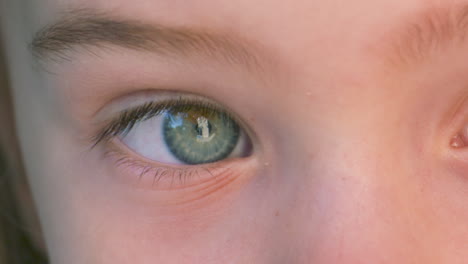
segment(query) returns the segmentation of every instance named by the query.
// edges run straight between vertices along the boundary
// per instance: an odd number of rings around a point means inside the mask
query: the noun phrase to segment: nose
[[[284,207],[287,211],[284,217],[283,236],[290,238],[284,245],[288,253],[288,263],[348,263],[437,263],[437,252],[429,250],[431,246],[430,230],[427,225],[431,220],[431,204],[427,203],[424,195],[422,177],[429,172],[428,165],[423,164],[412,148],[406,148],[396,140],[387,137],[383,146],[379,140],[356,135],[335,143],[329,142],[315,155],[304,155],[304,159],[291,159],[287,175],[288,181],[283,183],[283,187],[286,191]],[[307,140],[303,140],[301,153],[307,153]]]

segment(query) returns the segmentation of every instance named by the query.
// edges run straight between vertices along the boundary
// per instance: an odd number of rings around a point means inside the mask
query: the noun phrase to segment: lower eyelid
[[[169,190],[189,188],[195,185],[200,185],[212,179],[225,174],[230,170],[230,168],[214,167],[205,167],[197,166],[182,168],[178,168],[161,165],[160,166],[150,165],[142,161],[133,159],[125,154],[115,151],[111,151],[106,154],[106,156],[111,157],[115,162],[116,168],[123,171],[124,173],[129,172],[133,174],[132,184],[142,188],[149,188],[155,190]]]
[[[231,186],[236,185],[235,182],[239,183],[243,182],[254,174],[255,162],[252,157],[229,159],[217,163],[192,166],[173,167],[146,162],[119,148],[119,142],[110,141],[106,154],[106,158],[110,158],[113,163],[115,173],[123,183],[140,190],[147,190],[171,196],[170,198],[164,197],[166,205],[173,205],[196,201],[212,195]]]

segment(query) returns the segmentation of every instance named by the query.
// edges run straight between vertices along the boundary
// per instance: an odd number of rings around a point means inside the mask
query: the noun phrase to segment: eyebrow
[[[176,57],[202,56],[224,61],[229,63],[257,69],[261,68],[259,50],[254,44],[231,34],[221,34],[206,30],[183,27],[171,27],[154,24],[146,24],[139,21],[119,19],[107,14],[85,9],[77,9],[66,12],[58,21],[38,31],[34,36],[29,46],[34,56],[41,61],[50,59],[57,60],[71,60],[70,53],[79,49],[92,52],[92,48],[104,49],[115,46],[139,51],[152,52],[163,56]]]
[[[444,7],[433,7],[425,9],[411,16],[408,20],[403,19],[400,24],[385,35],[380,41],[386,52],[384,52],[386,59],[394,65],[412,65],[423,62],[435,55],[441,53],[451,47],[458,47],[466,43],[466,39],[468,35],[468,3]]]

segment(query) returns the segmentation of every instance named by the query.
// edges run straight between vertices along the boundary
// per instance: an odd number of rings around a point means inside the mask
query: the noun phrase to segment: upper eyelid
[[[122,121],[121,118],[125,115],[132,114],[134,117],[130,129],[139,121],[147,117],[150,118],[157,115],[166,110],[170,110],[170,108],[186,104],[190,104],[197,105],[223,112],[225,113],[242,127],[250,138],[252,133],[248,131],[250,127],[246,125],[242,119],[229,108],[209,98],[203,96],[186,93],[182,93],[174,92],[171,99],[168,95],[173,92],[165,92],[167,99],[161,99],[162,96],[155,96],[159,99],[152,101],[148,101],[132,107],[118,111],[112,115],[112,117],[101,123],[106,124],[92,137],[93,147],[94,147],[100,143],[120,134],[117,130],[127,127],[128,124],[123,124],[120,128],[118,122]],[[154,113],[149,113],[144,111],[143,108],[147,108],[146,111],[152,111],[151,108],[154,108]],[[135,111],[143,111],[136,115]]]
[[[92,114],[93,119],[101,120],[97,122],[109,121],[109,116],[114,116],[117,114],[129,109],[136,108],[147,103],[161,102],[179,99],[181,97],[194,100],[206,101],[217,108],[221,109],[230,110],[230,108],[218,102],[217,100],[205,95],[195,93],[179,88],[167,88],[159,87],[157,88],[152,88],[142,89],[138,91],[119,95],[116,97],[110,99]]]

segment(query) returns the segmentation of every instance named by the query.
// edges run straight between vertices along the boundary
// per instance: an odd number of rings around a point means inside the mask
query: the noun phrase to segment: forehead
[[[163,0],[159,1],[147,0],[26,0],[31,2],[34,11],[32,17],[37,19],[34,24],[37,30],[53,22],[71,10],[84,9],[113,16],[118,19],[137,21],[150,25],[162,25],[172,27],[184,27],[206,30],[236,36],[259,43],[268,50],[267,54],[273,54],[294,70],[302,70],[312,65],[319,65],[329,69],[339,68],[345,72],[351,69],[350,74],[355,74],[360,65],[355,64],[374,51],[382,52],[386,40],[392,43],[396,39],[388,39],[386,35],[402,24],[410,22],[412,17],[424,18],[424,13],[435,13],[435,15],[426,15],[430,20],[439,14],[429,10],[439,10],[451,9],[464,1],[458,0],[444,3],[424,0],[388,0],[374,1],[368,0],[342,1],[338,0],[318,1],[294,0],[290,1],[272,0],[261,0],[253,2],[248,0],[228,1],[202,0],[193,1]],[[422,35],[422,39],[415,39],[419,48],[421,42],[430,42]],[[426,21],[425,25],[431,26],[432,21]],[[443,32],[452,30],[441,28]],[[411,42],[404,46],[414,46]],[[346,66],[346,61],[353,62]],[[422,30],[431,31],[431,28]],[[439,32],[428,32],[432,34]]]
[[[351,1],[333,0],[322,1],[298,0],[258,0],[254,1],[248,0],[135,0],[131,1],[125,0],[28,0],[32,5],[33,15],[37,20],[34,24],[37,30],[47,24],[51,23],[64,12],[71,9],[82,8],[90,9],[111,14],[124,19],[138,20],[150,24],[162,24],[172,26],[184,26],[209,29],[239,36],[259,43],[284,61],[293,65],[296,69],[309,62],[330,63],[335,58],[344,61],[346,57],[360,57],[379,37],[389,27],[404,14],[428,5],[429,1],[425,0],[355,0]]]

